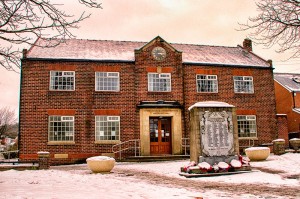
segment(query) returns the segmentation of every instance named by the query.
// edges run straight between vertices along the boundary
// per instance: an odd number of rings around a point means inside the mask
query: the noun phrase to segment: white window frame
[[[112,116],[102,115],[98,115],[96,116],[95,117],[95,141],[120,141],[120,116]],[[113,128],[115,128],[114,132],[113,129]],[[117,125],[115,124],[113,123],[117,123]],[[101,125],[102,123],[102,127]],[[105,131],[106,129],[106,133]]]
[[[50,71],[50,79],[49,90],[54,91],[74,91],[75,89],[75,71],[56,71],[52,70],[54,71]],[[73,78],[73,86],[70,87],[72,88],[67,88],[71,86],[69,85],[59,85],[64,83],[66,83],[65,84],[69,82],[65,80],[68,78]],[[59,76],[54,73],[62,73]],[[61,79],[63,81],[58,81]],[[68,73],[72,73],[73,74],[68,74]],[[58,87],[63,87],[63,88],[60,88]],[[57,84],[57,85],[54,84],[58,83]],[[64,86],[66,88],[64,89]],[[72,82],[71,80],[70,82]],[[55,88],[56,86],[57,88]]]
[[[102,72],[98,71],[96,72],[95,73],[95,91],[106,91],[119,92],[120,90],[120,76],[119,72]],[[113,79],[117,79],[117,85],[115,86],[105,86],[104,83],[109,84]],[[103,78],[103,85],[101,85],[100,78]],[[105,74],[105,76],[100,76],[99,77],[100,73]],[[105,80],[107,81],[104,81]]]
[[[151,92],[171,92],[171,81],[172,83],[171,77],[171,73],[148,73],[148,91]],[[165,84],[165,86],[161,86],[160,84],[164,83],[161,81],[166,81]],[[158,87],[154,87],[156,86],[153,84],[158,84]],[[166,88],[165,90],[163,89]],[[155,76],[157,77],[154,77]]]
[[[74,116],[66,116],[50,115],[48,121],[48,141],[51,142],[74,142],[75,134],[74,136],[75,129],[74,131],[75,124],[74,120]],[[69,129],[67,128],[71,129],[67,131],[65,130],[64,132],[64,129]],[[57,124],[60,123],[60,125]]]
[[[218,93],[218,80],[217,75],[209,75],[201,74],[197,74],[196,77],[196,88],[198,93]],[[200,90],[199,85],[202,83],[203,83],[207,84],[203,86],[207,87],[207,90],[203,91]],[[202,75],[204,77],[205,77],[204,79],[200,79]],[[211,82],[209,86],[208,82]]]
[[[246,138],[250,137],[253,138],[257,138],[257,127],[256,116],[254,115],[237,115],[238,130],[238,134],[239,138]]]
[[[235,76],[233,77],[234,83],[234,92],[237,93],[248,93],[253,94],[254,92],[254,88],[253,77],[251,76]]]

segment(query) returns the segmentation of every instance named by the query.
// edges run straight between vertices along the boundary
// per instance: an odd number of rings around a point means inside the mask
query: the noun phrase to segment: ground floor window
[[[74,141],[74,116],[49,116],[49,120],[48,139],[50,141]]]
[[[96,116],[95,119],[95,139],[96,141],[103,140],[120,140],[120,117],[118,116]]]
[[[254,115],[239,115],[237,116],[238,128],[238,133],[239,137],[257,137],[257,131],[256,120],[256,116]]]

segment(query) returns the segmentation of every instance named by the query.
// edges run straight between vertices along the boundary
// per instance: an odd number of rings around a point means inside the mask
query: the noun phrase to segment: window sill
[[[116,93],[120,92],[120,90],[95,90],[96,93],[100,93],[102,92],[109,93],[107,92]]]
[[[198,92],[197,90],[197,94],[218,94],[218,92]]]
[[[148,91],[148,94],[168,94],[172,93],[172,91]]]
[[[254,92],[253,93],[243,92],[233,92],[236,94],[247,94],[251,95],[252,94],[253,96]]]
[[[48,141],[47,145],[75,145],[75,142],[73,141]]]
[[[256,137],[240,137],[237,139],[242,140],[258,140],[258,138]]]
[[[75,89],[73,90],[48,90],[51,92],[71,92],[75,91]]]
[[[94,144],[119,144],[122,142],[118,140],[99,140],[94,142],[96,143]]]

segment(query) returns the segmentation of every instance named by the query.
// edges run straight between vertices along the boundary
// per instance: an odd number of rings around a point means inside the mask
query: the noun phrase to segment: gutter
[[[265,69],[269,69],[273,70],[276,68],[270,67],[264,66],[266,67],[259,66],[243,65],[226,64],[214,63],[207,63],[203,62],[205,63],[197,62],[183,62],[183,64],[192,65],[210,66],[216,66],[225,67],[229,67],[246,68],[250,68]]]
[[[18,131],[18,159],[20,159],[20,140],[21,134],[20,136],[21,132],[20,134],[21,118],[21,97],[22,93],[21,95],[22,91],[22,67],[23,69],[22,64],[22,60],[21,58],[20,78],[19,93],[19,118],[18,122],[19,120]]]
[[[105,60],[89,59],[77,59],[73,58],[75,59],[61,58],[33,58],[27,57],[26,60],[35,61],[53,61],[70,62],[95,62],[112,63],[133,63],[136,61],[134,60]],[[22,58],[21,60],[23,60]]]
[[[100,60],[96,59],[85,59],[79,58],[81,59],[71,58],[72,59],[66,58],[32,58],[28,57],[25,59],[32,61],[52,61],[71,62],[91,62],[110,63],[135,63],[135,60],[122,60],[104,59]],[[244,65],[225,64],[216,63],[198,62],[182,62],[182,64],[191,65],[211,66],[213,66],[230,67],[243,68],[248,68],[265,69],[269,69],[273,70],[276,68],[264,66]]]

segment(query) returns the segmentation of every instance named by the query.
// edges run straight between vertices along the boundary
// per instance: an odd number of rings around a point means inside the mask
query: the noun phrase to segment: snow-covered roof
[[[293,91],[296,92],[300,92],[300,74],[286,73],[274,73],[274,80],[291,92]]]
[[[300,114],[300,108],[293,108],[292,110],[297,113]]]
[[[43,39],[38,39],[35,46],[30,49],[27,54],[27,58],[32,59],[55,59],[78,60],[114,61],[135,61],[135,49],[140,49],[148,43],[146,42],[124,41],[100,40],[93,40],[71,39],[67,40],[63,43],[52,48],[43,48],[38,46],[51,45],[55,40],[51,41]],[[169,43],[175,49],[182,52],[182,62],[185,63],[225,65],[259,67],[270,67],[270,64],[265,60],[252,53],[247,51],[240,46],[234,47],[216,46],[185,44],[175,44]]]
[[[201,102],[198,102],[188,108],[189,111],[196,107],[231,107],[229,108],[233,107],[234,107],[234,106],[224,102],[214,101],[205,101]]]

